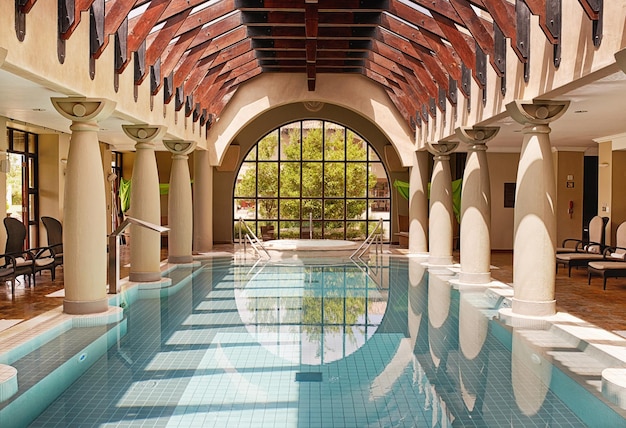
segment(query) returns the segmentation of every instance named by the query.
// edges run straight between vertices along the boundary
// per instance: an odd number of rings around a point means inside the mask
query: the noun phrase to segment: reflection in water
[[[321,265],[295,265],[285,266],[263,265],[251,277],[247,275],[240,277],[235,290],[235,299],[239,313],[249,332],[266,348],[293,362],[315,365],[324,364],[344,358],[359,349],[374,333],[380,326],[387,307],[388,290],[378,286],[365,272],[354,265],[327,266]]]
[[[626,426],[621,412],[608,406],[560,371],[558,353],[581,365],[591,360],[582,348],[554,340],[549,331],[512,328],[497,319],[501,299],[473,290],[455,290],[448,282],[451,276],[426,271],[418,259],[390,258],[372,270],[369,265],[323,266],[315,265],[253,266],[215,259],[201,269],[190,285],[160,299],[130,301],[125,311],[129,333],[65,392],[36,422],[35,426],[71,425],[80,420],[94,421],[91,425],[153,425],[230,427],[237,426],[323,427],[330,426],[391,427],[611,426]],[[303,374],[314,375],[304,382],[295,380]],[[368,276],[376,270],[376,282]],[[102,392],[94,396],[94,384]],[[586,376],[587,386],[595,380]]]

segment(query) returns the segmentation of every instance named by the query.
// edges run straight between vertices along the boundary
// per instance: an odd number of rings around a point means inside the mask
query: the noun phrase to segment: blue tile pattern
[[[451,290],[441,308],[429,298],[428,274],[419,284],[410,284],[406,259],[392,259],[375,273],[378,282],[356,265],[326,266],[322,265],[254,266],[226,259],[215,258],[206,262],[193,278],[172,277],[173,284],[189,281],[173,293],[164,293],[160,299],[140,297],[125,309],[128,333],[120,336],[107,352],[31,424],[35,427],[96,426],[105,427],[431,427],[496,427],[500,426],[573,427],[592,425],[571,409],[544,384],[535,381],[530,370],[523,387],[532,389],[529,394],[521,393],[512,376],[512,363],[510,331],[492,318],[496,309],[477,297],[469,300],[488,306],[480,307],[490,334],[472,358],[465,355],[459,336],[459,291]],[[620,426],[624,421],[619,412],[584,395],[589,407],[598,408],[596,426]],[[296,382],[296,376],[308,376],[321,376],[321,382]],[[556,373],[549,382],[565,382]]]

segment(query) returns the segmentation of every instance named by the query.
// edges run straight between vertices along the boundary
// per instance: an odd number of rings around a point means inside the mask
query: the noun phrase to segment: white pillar
[[[514,315],[549,316],[556,313],[555,295],[556,216],[554,208],[556,203],[555,177],[549,136],[550,130],[548,123],[560,117],[567,109],[569,102],[546,101],[529,102],[515,101],[506,106],[513,119],[522,124],[523,143],[518,170],[514,214],[514,254],[513,269],[514,295],[511,309]]]
[[[168,206],[168,221],[170,229],[168,239],[168,263],[189,263],[193,262],[192,249],[193,223],[192,192],[188,160],[188,154],[195,148],[196,142],[180,141],[164,141],[164,145],[173,153],[169,187]]]
[[[490,236],[491,214],[491,197],[490,182],[486,152],[487,148],[486,143],[498,133],[499,127],[475,127],[473,128],[457,128],[456,133],[461,140],[470,145],[464,171],[461,202],[460,249],[460,259],[461,269],[459,277],[459,283],[476,284],[488,284],[491,280],[490,269],[491,253]]]
[[[434,165],[432,173],[430,195],[429,232],[429,265],[451,265],[453,261],[452,255],[453,243],[453,214],[452,191],[450,164],[450,153],[456,149],[458,142],[442,142],[434,144],[428,143],[428,149],[434,156]]]
[[[428,253],[428,153],[425,151],[419,151],[415,153],[413,160],[413,165],[410,170],[409,185],[409,253]]]
[[[153,140],[161,137],[165,133],[166,127],[146,125],[123,125],[122,127],[127,136],[137,142],[135,145],[136,153],[132,176],[131,196],[129,216],[160,226],[161,219],[159,181]],[[161,248],[161,236],[159,232],[135,225],[131,225],[130,252],[130,269],[129,280],[135,282],[155,282],[161,280],[160,266]]]
[[[64,227],[63,231],[64,253],[64,280],[65,296],[63,305],[65,313],[74,314],[87,314],[108,311],[107,284],[107,225],[105,187],[105,182],[98,137],[98,121],[108,117],[113,111],[116,104],[108,99],[69,98],[52,98],[51,100],[56,110],[66,118],[72,121],[70,128],[72,132],[67,160],[65,193],[64,198]]]
[[[213,180],[213,168],[209,162],[209,151],[197,149],[194,153],[194,175],[193,198],[193,250],[196,252],[207,252],[211,250],[213,246],[213,225],[212,221],[213,215],[212,192]]]

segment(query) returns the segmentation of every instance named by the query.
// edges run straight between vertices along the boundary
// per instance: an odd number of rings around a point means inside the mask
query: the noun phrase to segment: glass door
[[[10,168],[7,174],[7,215],[21,220],[27,227],[26,244],[30,248],[39,246],[39,220],[37,156],[38,146],[37,135],[23,131],[8,128],[8,140],[9,144],[8,157]]]

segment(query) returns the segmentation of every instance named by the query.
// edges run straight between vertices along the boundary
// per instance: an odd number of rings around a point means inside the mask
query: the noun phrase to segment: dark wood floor
[[[567,312],[607,330],[626,332],[626,279],[609,279],[606,292],[602,288],[602,280],[597,277],[593,279],[591,285],[587,285],[586,269],[581,268],[572,270],[572,275],[569,279],[565,269],[561,269],[556,280],[556,292],[557,310]],[[33,288],[24,285],[23,281],[17,285],[15,296],[11,297],[10,285],[0,286],[0,330],[4,321],[29,319],[58,306],[62,304],[63,297],[48,297],[48,295],[63,288],[63,268],[57,268],[56,280],[52,281],[49,272],[37,277],[37,286]],[[492,270],[492,278],[507,283],[512,283],[513,279],[512,258],[512,252],[493,252],[491,264],[498,267]],[[128,267],[122,267],[122,277],[128,276]],[[219,248],[227,252],[229,248]],[[122,265],[126,256],[122,255]]]

